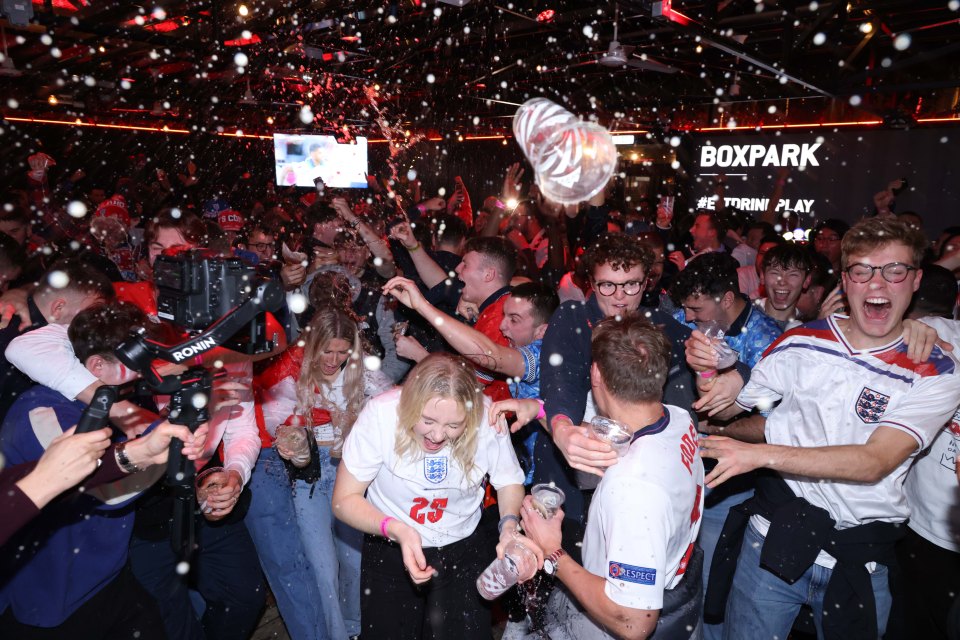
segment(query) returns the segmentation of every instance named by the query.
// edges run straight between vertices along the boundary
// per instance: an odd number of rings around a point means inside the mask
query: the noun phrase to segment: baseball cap
[[[116,194],[100,203],[94,213],[94,217],[113,218],[117,219],[126,226],[130,226],[131,221],[126,201],[122,195]]]
[[[238,211],[229,209],[218,212],[218,223],[222,230],[234,232],[239,231],[243,228],[244,220],[242,216]]]

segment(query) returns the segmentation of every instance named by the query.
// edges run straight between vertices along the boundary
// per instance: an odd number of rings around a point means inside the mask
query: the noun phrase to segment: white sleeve
[[[269,434],[275,437],[277,427],[285,422],[287,418],[293,414],[297,405],[296,382],[293,377],[286,377],[276,384],[266,389],[261,392],[261,404],[265,427]]]
[[[633,609],[662,610],[667,568],[667,546],[671,532],[672,507],[668,496],[661,487],[648,482],[628,481],[617,486],[612,493],[609,503],[618,505],[615,513],[605,509],[601,517],[601,525],[606,540],[605,559],[605,593],[616,604]]]
[[[53,389],[71,400],[75,400],[84,389],[97,382],[97,378],[84,367],[75,356],[74,351],[67,335],[67,327],[63,325],[50,324],[18,336],[10,343],[5,352],[6,359],[26,375],[38,383]]]
[[[391,416],[381,410],[381,403],[376,398],[367,402],[355,422],[344,443],[342,455],[342,462],[354,477],[361,482],[372,482],[379,472],[384,462],[384,442],[383,431],[396,423],[396,416]]]
[[[205,445],[205,458],[211,456],[222,439],[224,447],[223,454],[224,469],[237,471],[241,476],[244,486],[248,482],[262,446],[256,421],[254,403],[250,400],[241,402],[237,407],[229,407],[217,412],[210,419],[210,434]],[[243,373],[249,376],[252,372],[252,362],[235,363],[226,366],[231,373]]]
[[[758,409],[762,412],[767,412],[778,402],[783,398],[785,390],[789,388],[790,362],[788,358],[779,353],[770,353],[756,364],[751,371],[749,380],[740,392],[736,400],[737,405],[746,410]]]
[[[918,451],[926,449],[941,430],[950,420],[960,403],[960,373],[924,377],[913,383],[908,392],[892,396],[888,407],[880,420],[880,425],[890,427],[905,432],[917,440],[919,446]]]
[[[484,412],[479,428],[485,430],[479,439],[480,445],[486,447],[490,467],[485,470],[489,475],[491,485],[498,490],[506,486],[517,484],[522,485],[525,479],[525,475],[517,459],[515,450],[509,433],[498,433],[486,420],[492,402],[489,397],[483,396]]]

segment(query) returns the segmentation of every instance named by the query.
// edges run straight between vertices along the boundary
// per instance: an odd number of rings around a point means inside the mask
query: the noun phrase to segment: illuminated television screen
[[[367,141],[365,137],[357,137],[354,143],[341,144],[332,136],[324,135],[290,134],[275,133],[273,137],[277,185],[284,186],[314,187],[316,178],[320,177],[328,188],[367,188],[366,174],[368,168]]]

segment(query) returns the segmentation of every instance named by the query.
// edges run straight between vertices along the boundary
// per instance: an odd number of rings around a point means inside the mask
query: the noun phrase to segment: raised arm
[[[525,374],[525,360],[517,349],[497,344],[485,335],[439,310],[426,300],[413,281],[400,277],[391,280],[384,286],[383,293],[391,295],[405,306],[414,310],[431,324],[440,335],[457,351],[476,364],[488,369],[514,377],[519,377]]]
[[[392,238],[400,242],[408,252],[421,279],[428,289],[444,281],[448,276],[415,237],[409,223],[404,222],[393,227],[390,234]]]
[[[341,197],[332,199],[332,206],[344,220],[355,228],[375,259],[379,258],[379,265],[374,260],[374,268],[381,277],[388,278],[395,276],[397,272],[393,257],[388,244],[376,231],[354,213],[345,199]]]

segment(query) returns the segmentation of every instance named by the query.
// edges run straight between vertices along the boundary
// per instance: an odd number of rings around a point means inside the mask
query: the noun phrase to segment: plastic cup
[[[584,122],[565,109],[545,98],[534,98],[521,105],[514,118],[513,130],[518,143],[533,167],[537,184],[547,199],[562,204],[575,204],[589,199],[601,191],[613,175],[618,157],[612,138],[604,128],[594,123]]]
[[[536,555],[518,541],[514,540],[507,544],[503,558],[494,560],[477,579],[477,588],[482,597],[488,600],[494,600],[519,581],[526,581],[533,577],[537,570],[537,562]]]
[[[611,136],[601,125],[588,122],[577,122],[559,130],[541,147],[537,156],[531,162],[535,170],[535,179],[546,199],[562,204],[575,204],[588,200],[601,191],[611,179],[617,164],[618,155]]]
[[[609,443],[620,458],[627,453],[632,438],[632,434],[625,425],[612,419],[600,416],[596,416],[591,420],[590,427],[591,433],[599,440]]]
[[[296,425],[285,424],[279,426],[276,431],[276,439],[275,444],[292,453],[289,459],[294,466],[302,468],[309,464],[310,460],[310,447],[307,439],[308,437],[305,427]]]
[[[531,492],[533,499],[533,505],[543,518],[550,519],[555,515],[564,502],[565,498],[564,492],[558,488],[550,484],[537,484],[532,487]]]
[[[207,500],[210,494],[220,489],[223,485],[218,481],[211,478],[214,474],[225,472],[223,467],[212,467],[197,475],[195,482],[195,491],[197,502],[202,513],[207,514],[212,513],[212,508],[208,507]]]
[[[716,320],[697,322],[697,329],[706,336],[713,344],[718,356],[717,369],[725,369],[735,365],[739,356],[738,352],[731,348],[724,340],[725,332]]]

